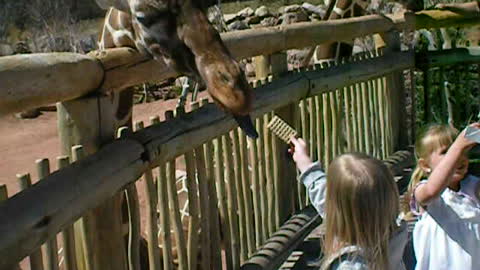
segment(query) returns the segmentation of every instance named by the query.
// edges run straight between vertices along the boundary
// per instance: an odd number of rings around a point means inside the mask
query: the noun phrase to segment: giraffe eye
[[[155,18],[152,16],[136,16],[136,20],[141,24],[146,27],[148,27],[152,25],[155,21]]]

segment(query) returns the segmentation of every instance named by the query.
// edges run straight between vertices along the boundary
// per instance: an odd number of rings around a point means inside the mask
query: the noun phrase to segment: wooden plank
[[[83,96],[99,87],[103,79],[103,69],[99,62],[94,58],[85,55],[70,53],[51,53],[43,54],[22,54],[10,56],[0,57],[0,80],[2,83],[0,86],[0,116],[6,114],[34,108],[44,105],[52,104],[58,101],[74,99]]]
[[[247,152],[248,151],[247,146],[246,136],[243,131],[239,129],[239,141],[241,164],[241,179],[240,177],[243,193],[243,199],[245,203],[245,218],[247,239],[247,243],[248,257],[250,257],[256,249],[255,246],[254,223],[252,219],[254,216],[254,212],[252,204],[252,191],[251,186],[252,180],[248,171],[249,167]]]
[[[227,200],[230,230],[231,247],[232,265],[233,269],[238,269],[240,266],[241,255],[240,252],[240,246],[238,217],[237,213],[238,209],[236,197],[236,188],[233,169],[234,167],[232,155],[232,142],[229,134],[222,136],[223,157],[226,168],[226,172],[225,176],[226,182]]]
[[[4,184],[0,184],[0,203],[8,199],[8,193],[7,186]],[[13,270],[21,270],[20,266],[17,264],[10,269]]]
[[[233,262],[234,256],[232,255],[232,251],[230,247],[232,246],[230,227],[230,219],[228,213],[228,208],[226,194],[224,172],[224,168],[223,164],[224,158],[223,153],[222,140],[221,138],[217,138],[213,141],[214,145],[214,158],[217,165],[215,168],[215,178],[217,189],[217,195],[219,203],[219,209],[221,221],[221,225],[223,233],[223,237],[225,248],[225,261],[226,269],[229,270],[233,269]]]
[[[58,251],[57,236],[56,234],[51,237],[51,239],[46,242],[44,246],[43,252],[45,260],[44,262],[46,270],[59,270],[58,255]],[[40,159],[36,161],[37,175],[40,180],[46,177],[50,174],[50,164],[48,159]]]
[[[259,175],[260,201],[262,226],[262,244],[268,238],[269,232],[269,228],[267,220],[268,198],[267,194],[266,173],[265,146],[265,137],[260,135],[260,138],[256,140],[257,142],[257,149],[258,147],[257,155],[259,159],[258,169]],[[263,133],[264,123],[263,116],[256,119],[256,129]]]
[[[30,252],[29,260],[30,262],[30,266],[31,270],[43,270],[44,268],[42,250],[43,249],[39,248],[38,249],[32,252]],[[19,185],[19,190],[24,191],[30,188],[31,188],[32,184],[30,176],[31,175],[27,173],[25,174],[17,174],[17,177]],[[19,261],[20,261],[20,257],[15,263]]]
[[[75,255],[75,235],[74,228],[73,224],[71,224],[66,226],[66,228],[62,232],[63,249],[64,267],[67,270],[77,270],[77,261]],[[70,163],[69,156],[61,156],[57,158],[57,167],[59,170],[67,167]]]

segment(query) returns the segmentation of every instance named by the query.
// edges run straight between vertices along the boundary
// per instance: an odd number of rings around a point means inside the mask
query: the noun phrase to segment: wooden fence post
[[[294,195],[292,186],[296,186],[296,168],[294,163],[288,155],[288,146],[276,136],[274,136],[273,144],[274,154],[274,163],[278,162],[275,167],[276,169],[274,177],[275,188],[276,194],[275,199],[276,203],[275,207],[277,211],[276,221],[277,229],[290,217],[294,210]],[[272,75],[275,78],[283,75],[288,72],[287,57],[287,53],[277,53],[270,56],[270,67]],[[274,111],[274,113],[280,117],[292,126],[295,126],[295,118],[297,107],[297,103],[292,103]]]
[[[59,136],[61,140],[62,154],[71,156],[70,148],[74,145],[83,145],[87,155],[95,152],[103,145],[115,139],[116,130],[121,126],[127,126],[131,128],[132,92],[127,90],[120,93],[115,93],[110,96],[93,96],[57,104]],[[95,269],[112,270],[127,270],[127,261],[125,249],[122,208],[124,193],[120,192],[113,197],[88,213],[92,218],[90,231],[92,232],[92,252],[95,256],[91,266]],[[78,270],[89,270],[83,262],[82,253],[77,254]],[[78,230],[74,234],[79,235]]]
[[[405,149],[409,143],[408,137],[406,103],[406,95],[404,83],[403,71],[397,71],[386,77],[388,78],[387,83],[391,98],[388,102],[388,106],[390,106],[392,114],[390,119],[393,133],[393,151]],[[392,30],[381,35],[387,45],[384,51],[386,54],[401,51],[401,45],[400,32]],[[414,57],[413,53],[410,57]]]

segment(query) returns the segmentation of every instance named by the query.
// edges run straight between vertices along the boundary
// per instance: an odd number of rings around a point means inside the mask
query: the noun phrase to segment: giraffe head
[[[227,112],[232,114],[239,125],[248,136],[256,138],[258,135],[248,114],[252,108],[253,91],[247,81],[244,73],[237,62],[231,55],[221,39],[219,34],[207,19],[206,8],[212,4],[213,0],[95,0],[103,7],[112,6],[130,14],[135,35],[135,43],[137,48],[155,58],[164,60],[169,67],[181,73],[194,78],[205,83],[208,91],[216,103]]]

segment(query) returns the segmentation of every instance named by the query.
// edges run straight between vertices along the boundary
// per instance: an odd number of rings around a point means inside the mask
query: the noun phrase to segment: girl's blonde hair
[[[417,160],[417,164],[412,174],[407,192],[404,199],[402,207],[404,212],[409,212],[410,210],[409,203],[412,197],[413,190],[421,180],[427,178],[428,176],[420,166],[418,161],[421,159],[429,160],[431,154],[437,149],[450,146],[458,135],[458,130],[448,125],[440,125],[432,125],[426,128],[424,132],[419,136],[415,144],[415,155]]]
[[[371,270],[389,269],[388,258],[388,242],[392,231],[397,229],[396,220],[399,212],[398,189],[391,173],[381,161],[359,153],[351,153],[339,156],[330,164],[327,184],[326,207],[326,231],[324,241],[324,247],[325,259],[321,269],[326,269],[329,260],[343,247],[352,246],[359,247],[362,251],[361,256],[366,260]]]

